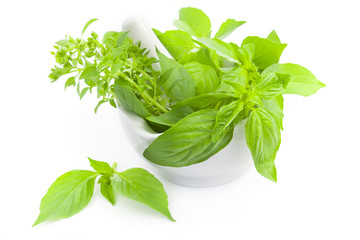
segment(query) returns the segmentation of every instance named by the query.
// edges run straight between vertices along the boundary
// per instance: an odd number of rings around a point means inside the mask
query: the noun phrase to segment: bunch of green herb
[[[280,145],[283,113],[283,94],[296,94],[304,96],[309,96],[325,85],[316,79],[314,75],[304,67],[291,63],[279,64],[280,57],[287,44],[281,43],[279,38],[275,31],[271,32],[267,38],[252,36],[245,38],[240,45],[232,42],[228,43],[222,40],[246,22],[227,19],[212,38],[211,33],[211,23],[208,17],[201,10],[194,8],[182,8],[179,13],[179,19],[173,22],[179,30],[171,30],[163,33],[154,29],[155,33],[174,59],[169,59],[159,52],[158,53],[162,73],[160,85],[175,104],[171,105],[171,111],[149,119],[166,125],[170,127],[145,150],[144,155],[150,161],[160,165],[176,167],[186,166],[204,161],[222,149],[231,141],[233,134],[241,134],[234,131],[234,126],[240,121],[246,121],[245,127],[247,144],[251,152],[257,171],[265,177],[273,181],[277,181],[277,175],[274,161]],[[184,108],[191,109],[192,113],[181,119],[175,119]],[[182,95],[180,90],[171,88],[173,82],[181,82],[182,86],[181,90],[188,95]],[[172,97],[176,93],[176,98]]]
[[[115,92],[128,98],[134,97],[140,101],[145,109],[153,114],[158,114],[167,112],[167,99],[160,89],[156,87],[157,78],[160,73],[152,68],[152,64],[158,60],[147,57],[148,52],[140,47],[141,43],[135,43],[127,36],[127,32],[122,32],[110,31],[105,33],[101,41],[96,33],[92,32],[90,37],[85,40],[81,38],[73,38],[67,35],[65,40],[57,41],[54,47],[56,51],[51,53],[54,55],[57,63],[51,71],[49,77],[53,82],[65,75],[70,75],[65,83],[65,89],[70,86],[76,86],[76,88],[81,100],[87,92],[91,92],[95,88],[100,101],[96,107],[95,112],[101,104],[108,102],[115,108]],[[89,25],[98,19],[91,19],[85,26],[81,34],[83,34]],[[138,109],[139,112],[144,109]]]
[[[69,37],[56,43],[54,55],[58,64],[52,70],[50,77],[53,81],[64,75],[69,75],[64,87],[76,86],[80,99],[95,88],[100,99],[95,112],[101,104],[108,102],[116,108],[116,102],[122,108],[132,112],[143,118],[157,132],[164,132],[144,150],[144,157],[155,164],[174,167],[181,167],[203,162],[226,146],[231,140],[234,134],[241,134],[233,130],[240,121],[245,121],[246,142],[251,152],[257,172],[274,182],[278,180],[274,161],[280,145],[283,114],[283,94],[311,95],[324,86],[310,71],[300,65],[288,63],[280,64],[279,59],[287,44],[282,43],[274,30],[265,38],[250,36],[244,39],[240,45],[222,41],[245,22],[229,19],[224,22],[214,36],[211,36],[211,22],[205,13],[195,8],[182,8],[179,13],[179,19],[173,22],[178,29],[163,32],[154,29],[154,32],[173,58],[169,58],[157,50],[158,59],[146,57],[148,52],[140,47],[141,43],[135,43],[128,37],[126,32],[107,32],[101,42],[95,32],[86,40]],[[101,192],[113,204],[113,189],[133,199],[147,204],[172,219],[167,209],[166,195],[156,179],[151,177],[150,182],[158,186],[156,189],[148,184],[149,174],[143,170],[135,170],[142,174],[131,174],[132,179],[124,173],[118,173],[104,163],[100,163],[107,171],[94,167],[97,172],[70,172],[62,176],[51,186],[40,207],[41,213],[35,225],[48,219],[56,219],[70,216],[82,209],[91,197],[95,178],[100,175]],[[131,185],[126,185],[127,180],[136,181],[147,194],[132,193],[130,189]],[[64,200],[58,209],[51,203],[58,192]],[[77,196],[66,196],[70,189],[82,189]],[[155,62],[160,62],[161,70],[157,71],[152,67]],[[122,184],[109,184],[120,176]],[[84,26],[83,33],[89,25],[97,19],[92,19]]]

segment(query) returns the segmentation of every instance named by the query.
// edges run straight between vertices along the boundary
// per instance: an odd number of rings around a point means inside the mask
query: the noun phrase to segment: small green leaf
[[[119,36],[117,40],[117,47],[120,48],[122,46],[126,39],[129,32],[128,31],[126,32],[121,32],[120,31]]]
[[[125,85],[121,85],[117,84],[115,86],[115,90],[114,94],[120,105],[122,107],[132,112],[133,112],[143,118],[145,118],[150,115],[149,111],[147,110],[143,104],[136,96],[133,90],[129,87]]]
[[[67,87],[71,86],[75,86],[76,85],[75,78],[76,77],[70,77],[70,79],[69,77],[65,83],[65,85],[64,89],[66,90]]]
[[[80,79],[84,79],[86,84],[90,86],[96,86],[97,80],[99,77],[99,73],[96,67],[97,66],[87,66],[82,72],[79,78]]]
[[[281,43],[280,39],[277,34],[275,30],[273,30],[267,37],[267,39],[272,41],[276,43]]]
[[[165,93],[175,102],[179,102],[188,98],[195,96],[195,83],[193,79],[187,70],[180,64],[174,60],[168,58],[163,54],[159,51],[156,52],[159,58],[161,69],[163,73],[160,77],[158,84],[163,87]]]
[[[82,210],[89,202],[92,196],[95,182],[95,179],[98,175],[98,173],[92,171],[80,170],[74,170],[64,174],[57,179],[51,186],[48,190],[47,194],[42,198],[40,206],[40,213],[36,221],[33,226],[35,226],[47,220],[53,220],[70,217]]]
[[[217,54],[223,57],[232,62],[240,63],[239,62],[235,52],[231,45],[219,39],[214,38],[214,39],[202,37],[203,38],[198,38],[198,41],[205,45],[207,47],[216,51]]]
[[[188,71],[193,79],[194,79],[196,86],[196,95],[198,95],[211,92],[215,90],[218,86],[219,84],[219,80],[216,72],[212,67],[196,62],[190,62],[184,65],[184,66]]]
[[[267,73],[263,73],[257,84],[255,85],[254,90],[258,95],[260,98],[265,99],[269,99],[274,97],[283,93],[290,79],[290,75],[281,73],[273,72],[269,72]]]
[[[85,25],[82,31],[82,36],[86,30],[87,29],[89,25],[98,20],[99,19],[94,18],[90,20],[85,24]]]
[[[275,166],[274,161],[281,142],[280,128],[273,114],[268,110],[264,108],[255,108],[251,113],[248,119],[245,127],[246,135],[246,141],[249,148],[251,152],[254,162],[256,168],[259,173],[265,177],[275,182],[277,181],[276,167]]]
[[[240,26],[246,23],[245,21],[237,21],[233,19],[226,19],[228,20],[223,23],[222,24],[215,36],[215,38],[222,39],[226,38],[228,36],[235,30]]]
[[[274,42],[271,40],[262,38],[255,36],[252,36],[245,38],[242,43],[242,46],[249,43],[253,44],[255,47],[255,52],[253,57],[253,61],[260,70],[262,70],[275,63],[278,63],[281,55],[287,44],[278,43]]]
[[[195,60],[198,62],[202,64],[207,65],[211,67],[216,71],[219,71],[219,60],[215,50],[207,48],[208,47],[202,47],[197,53],[196,51]]]
[[[99,178],[98,182],[100,185],[100,191],[103,196],[113,205],[115,205],[116,201],[115,194],[114,196],[114,191],[111,178],[107,175],[104,175]]]
[[[95,115],[96,114],[99,108],[102,104],[106,102],[107,101],[103,99],[99,101],[94,110]]]
[[[112,174],[113,172],[113,170],[110,165],[106,162],[105,162],[94,160],[88,157],[89,161],[90,161],[90,165],[93,169],[99,173],[104,174]]]
[[[90,88],[88,87],[84,88],[83,88],[80,93],[79,96],[80,96],[80,100],[81,100]]]
[[[308,96],[313,94],[317,92],[321,88],[327,86],[316,79],[316,77],[308,70],[306,68],[296,64],[287,63],[285,64],[275,64],[271,66],[264,70],[265,73],[272,72],[276,72],[285,74],[289,74],[291,77],[287,86],[284,92],[286,94],[297,94],[303,96]]]
[[[214,144],[211,137],[212,131],[215,125],[217,110],[209,109],[205,109],[193,113],[182,119],[172,127],[156,138],[144,152],[144,157],[156,164],[164,166],[179,167],[195,164],[204,161],[225,147],[232,139],[233,127],[228,127]]]
[[[222,133],[227,129],[237,116],[243,109],[244,105],[244,103],[241,99],[236,101],[232,102],[229,104],[225,105],[220,108],[216,117],[216,122],[214,128],[212,132],[212,142],[216,142]]]
[[[189,34],[183,31],[177,30],[166,31],[165,33],[161,33],[161,32],[155,29],[153,29],[154,32],[164,46],[175,60],[179,60],[181,58],[187,53],[196,47],[196,46],[191,37]]]
[[[197,37],[207,37],[210,35],[211,29],[211,24],[210,20],[206,14],[202,11],[200,9],[188,7],[189,8],[184,8],[180,9],[179,14],[179,20],[174,21],[174,25],[179,29],[189,33],[190,34]]]
[[[112,179],[113,189],[114,187],[115,192],[123,196],[147,205],[157,211],[168,217],[171,221],[175,221],[172,217],[169,211],[168,206],[168,198],[166,193],[161,182],[150,173],[144,169],[138,168],[132,168],[120,173],[116,173]]]

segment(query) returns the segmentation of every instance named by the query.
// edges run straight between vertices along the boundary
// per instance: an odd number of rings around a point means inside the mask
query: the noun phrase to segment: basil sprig
[[[139,202],[145,204],[164,215],[172,221],[175,221],[170,214],[168,207],[168,199],[162,184],[154,176],[144,169],[138,168],[132,168],[122,172],[115,171],[116,163],[111,168],[108,163],[94,160],[89,158],[90,164],[95,171],[83,170],[76,170],[70,171],[62,175],[51,185],[46,194],[41,200],[40,209],[40,213],[33,227],[47,220],[55,220],[70,217],[82,210],[89,202],[93,194],[96,178],[100,187],[100,193],[113,205],[115,205],[117,196],[119,195]]]

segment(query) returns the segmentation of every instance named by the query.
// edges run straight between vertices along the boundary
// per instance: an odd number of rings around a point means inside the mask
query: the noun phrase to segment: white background
[[[359,9],[355,0],[329,1],[238,1],[169,1],[139,0],[125,1],[1,1],[0,6],[0,82],[0,185],[0,240],[34,239],[38,240],[77,239],[273,239],[360,239],[360,173],[360,131],[359,127],[360,57]],[[209,15],[213,23],[213,32],[227,17],[247,21],[229,40],[240,44],[243,38],[249,35],[266,36],[275,28],[282,41],[289,44],[280,61],[298,63],[308,68],[327,86],[311,97],[285,96],[285,116],[281,147],[277,157],[278,183],[273,183],[260,176],[254,169],[237,181],[214,188],[197,189],[178,186],[160,178],[169,196],[170,209],[177,222],[173,223],[150,208],[123,198],[113,207],[101,197],[97,189],[91,202],[83,211],[69,219],[46,223],[30,228],[38,214],[40,200],[56,177],[71,169],[89,169],[87,156],[110,163],[117,162],[119,171],[138,166],[151,170],[132,150],[123,134],[117,111],[109,106],[102,107],[96,115],[92,113],[97,101],[95,96],[87,96],[80,102],[74,88],[63,91],[63,79],[51,85],[47,77],[54,61],[50,53],[53,43],[68,34],[78,37],[86,21],[95,17],[101,19],[89,28],[101,34],[109,30],[121,30],[121,24],[126,17],[135,14],[144,15],[152,27],[162,30],[173,29],[172,21],[177,18],[178,10],[185,6],[199,7]]]

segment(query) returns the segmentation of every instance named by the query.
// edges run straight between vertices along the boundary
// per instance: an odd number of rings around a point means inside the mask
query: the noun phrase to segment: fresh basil
[[[74,170],[64,174],[57,179],[51,186],[48,190],[47,194],[42,198],[40,206],[40,214],[37,219],[33,226],[37,225],[47,220],[54,220],[62,218],[67,218],[72,216],[82,210],[89,202],[93,194],[95,179],[99,174],[95,172],[91,171],[83,170]]]
[[[223,23],[222,24],[219,29],[217,33],[215,34],[215,38],[223,39],[230,35],[232,32],[242,25],[246,23],[245,21],[237,21],[233,19],[229,19]]]
[[[208,93],[214,91],[219,85],[219,79],[217,74],[215,70],[210,66],[202,64],[198,62],[191,62],[184,64],[184,66],[190,74],[193,79],[194,79],[196,86],[196,95],[198,95]]]
[[[222,106],[217,114],[216,118],[216,122],[214,128],[213,127],[212,138],[213,142],[216,142],[223,132],[227,129],[237,116],[243,109],[244,105],[244,103],[241,99],[236,101],[232,102],[229,104]]]
[[[175,167],[179,167],[186,166],[204,161],[225,147],[230,141],[232,139],[233,127],[226,128],[216,142],[212,142],[212,129],[214,128],[217,114],[218,111],[211,109],[204,109],[189,115],[181,120],[171,128],[166,131],[156,139],[149,146],[144,152],[144,157],[150,161],[159,165]]]
[[[189,33],[190,34],[197,37],[207,37],[210,35],[211,29],[211,24],[210,20],[206,14],[202,11],[199,9],[193,8],[187,7],[189,8],[182,8],[179,12],[179,19],[174,21],[174,25],[179,29]]]
[[[119,194],[130,199],[134,200],[147,205],[157,211],[168,217],[171,221],[175,221],[171,215],[168,208],[168,198],[166,193],[163,188],[163,186],[160,181],[147,171],[143,169],[139,168],[133,168],[127,170],[123,172],[116,172],[112,180],[115,191]]]
[[[163,87],[165,92],[174,102],[178,102],[194,96],[195,96],[195,83],[189,72],[185,69],[186,68],[174,60],[168,58],[163,54],[159,51],[156,52],[159,57],[159,61],[161,66],[161,70],[164,72],[161,76],[159,80],[159,85]]]
[[[196,46],[192,39],[191,35],[183,31],[179,30],[173,30],[162,33],[159,31],[155,29],[153,29],[154,32],[165,47],[174,59],[177,60],[181,59],[183,56],[196,47]]]
[[[275,63],[278,63],[281,55],[287,44],[280,43],[274,42],[271,40],[262,38],[255,36],[252,36],[245,38],[242,43],[242,46],[250,43],[254,45],[255,47],[255,52],[252,60],[260,70],[262,70]]]
[[[123,172],[118,172],[115,170],[116,164],[111,167],[108,163],[94,160],[89,158],[90,164],[97,171],[79,170],[69,171],[61,176],[53,183],[44,197],[42,198],[40,206],[40,213],[33,226],[35,226],[47,220],[55,220],[70,217],[82,210],[89,202],[93,194],[96,178],[100,176],[99,181],[101,194],[114,206],[116,202],[116,193],[147,205],[163,214],[172,221],[175,221],[170,214],[168,207],[168,199],[165,191],[161,183],[154,176],[144,169],[138,168],[129,169]]]
[[[297,94],[303,96],[309,96],[317,92],[321,88],[325,86],[322,82],[318,81],[314,75],[308,70],[306,68],[296,64],[286,63],[288,64],[276,64],[272,65],[263,71],[266,73],[271,72],[276,72],[290,75],[291,77],[289,82],[284,92],[286,94]]]
[[[254,162],[256,168],[259,173],[265,177],[275,182],[277,181],[277,177],[276,168],[274,162],[275,158],[281,142],[280,127],[273,114],[268,110],[264,108],[256,108],[252,110],[252,111],[246,123],[245,129],[246,135],[246,141],[249,148],[251,152]]]

